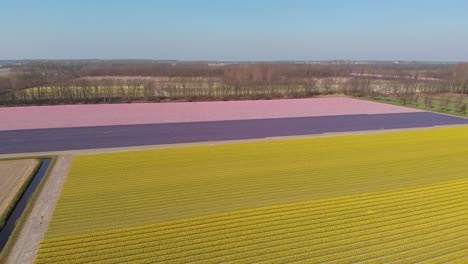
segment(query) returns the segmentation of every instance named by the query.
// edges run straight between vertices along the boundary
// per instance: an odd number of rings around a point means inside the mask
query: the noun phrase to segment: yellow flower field
[[[468,260],[468,217],[468,126],[460,127],[374,134],[250,142],[246,143],[194,146],[81,156],[75,158],[45,238],[42,242],[38,254],[37,263],[147,263],[162,262],[185,263],[237,263],[262,262],[275,263],[318,262],[410,263],[422,261],[437,263],[457,262],[464,263]]]

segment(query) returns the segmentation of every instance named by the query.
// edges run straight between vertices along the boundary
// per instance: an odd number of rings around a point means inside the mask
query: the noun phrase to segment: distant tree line
[[[9,75],[0,76],[0,105],[23,105],[126,102],[173,100],[215,100],[308,97],[326,94],[342,94],[360,97],[390,97],[399,99],[403,104],[424,100],[430,106],[432,100],[443,100],[437,95],[452,94],[449,99],[444,99],[441,104],[453,105],[459,100],[462,109],[464,100],[454,98],[459,94],[461,99],[468,94],[468,64],[391,63],[380,63],[364,64],[345,62],[301,63],[234,63],[180,62],[134,61],[33,61],[2,67],[11,67]]]

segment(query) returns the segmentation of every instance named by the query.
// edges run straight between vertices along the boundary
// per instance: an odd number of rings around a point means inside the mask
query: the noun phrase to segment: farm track
[[[8,252],[8,255],[5,259],[5,264],[29,263],[33,263],[39,246],[39,241],[43,238],[50,220],[57,200],[58,200],[62,186],[68,171],[71,161],[71,155],[64,155],[59,157],[52,171],[40,192],[36,194],[38,198],[31,205],[31,209],[16,236]]]
[[[270,141],[207,146],[199,146],[80,156],[75,158],[48,230],[38,252],[37,263],[244,263],[339,263],[360,262],[367,263],[462,262],[468,241],[466,214],[468,210],[468,185],[466,157],[468,138],[468,127],[450,128],[352,136]]]

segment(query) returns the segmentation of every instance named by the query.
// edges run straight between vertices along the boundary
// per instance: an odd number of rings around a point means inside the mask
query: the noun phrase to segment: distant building
[[[213,63],[208,63],[208,67],[209,66],[217,67],[224,66],[227,64],[223,62],[215,62]]]

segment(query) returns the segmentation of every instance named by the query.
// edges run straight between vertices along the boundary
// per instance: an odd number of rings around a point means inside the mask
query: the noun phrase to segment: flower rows
[[[302,260],[311,260],[318,262],[344,259],[354,261],[374,260],[382,263],[403,258],[422,258],[421,254],[431,253],[435,248],[447,247],[433,257],[443,256],[448,253],[460,254],[459,252],[468,241],[468,232],[466,228],[466,212],[468,208],[468,178],[431,186],[392,192],[341,197],[246,210],[143,226],[90,233],[65,237],[47,239],[43,241],[38,256],[38,263],[78,263],[98,261],[109,263],[142,260],[153,262],[164,262],[173,261],[179,263],[203,261],[224,262],[237,262],[281,261],[285,263]]]
[[[465,161],[468,151],[468,127],[356,136],[349,136],[161,149],[143,151],[82,156],[75,159],[47,233],[38,252],[37,263],[153,263],[158,262],[189,263],[239,263],[262,262],[283,263],[306,262],[370,262],[374,263],[435,261],[446,262],[463,258],[468,238],[466,226],[466,213],[468,209],[468,165]]]

